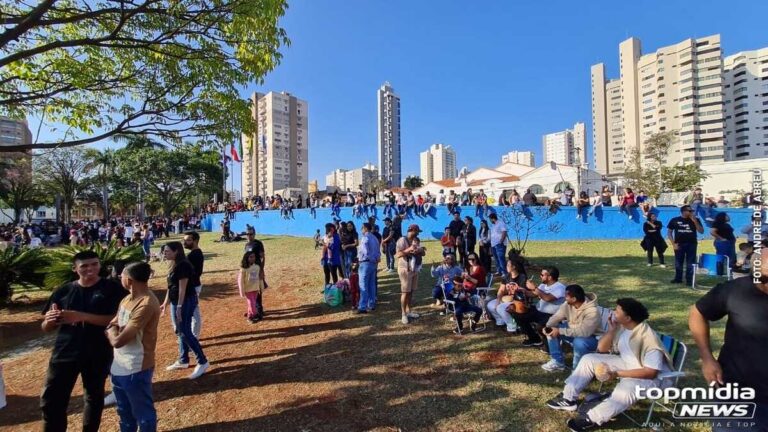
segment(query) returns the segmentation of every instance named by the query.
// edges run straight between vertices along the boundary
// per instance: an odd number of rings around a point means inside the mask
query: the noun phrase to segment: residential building
[[[535,157],[533,152],[529,151],[513,151],[501,156],[501,164],[509,163],[513,163],[535,167]]]
[[[595,169],[603,175],[621,176],[634,151],[644,151],[644,142],[652,134],[665,131],[675,131],[678,137],[670,150],[668,163],[719,163],[724,160],[723,99],[722,58],[719,34],[696,39],[687,39],[677,44],[660,48],[653,53],[642,55],[640,41],[634,37],[626,40],[619,45],[619,79],[607,80],[603,63],[591,67],[593,139]]]
[[[32,143],[32,134],[26,120],[16,120],[6,117],[0,117],[0,148],[6,146],[28,145]],[[17,161],[15,170],[24,171],[24,174],[31,175],[32,171],[32,155],[31,150],[23,152],[3,152],[2,157]]]
[[[577,122],[572,129],[567,129],[563,131],[547,134],[543,136],[542,143],[544,163],[549,162],[555,162],[559,164],[570,165],[586,165],[586,131],[584,122]]]
[[[768,157],[768,47],[757,50],[741,52],[724,58],[723,63],[723,78],[725,117],[725,160],[741,160]]]
[[[351,170],[339,169],[335,170],[330,174],[326,176],[326,189],[335,188],[342,191],[350,190],[351,191],[363,191],[367,192],[372,190],[374,181],[378,178],[378,170],[376,166],[369,163],[362,167]]]
[[[420,176],[425,184],[429,182],[455,178],[457,176],[456,163],[456,155],[454,150],[449,145],[439,144],[434,144],[428,149],[420,154]]]
[[[400,124],[400,98],[394,91],[389,82],[385,82],[377,92],[378,108],[378,165],[380,178],[384,180],[391,186],[401,186],[401,147]]]
[[[293,195],[306,195],[308,184],[308,103],[286,92],[270,92],[266,94],[255,93],[251,96],[252,114],[257,126],[257,132],[250,136],[243,135],[244,145],[241,168],[242,172],[242,192],[244,196],[264,195],[273,195],[279,191]]]

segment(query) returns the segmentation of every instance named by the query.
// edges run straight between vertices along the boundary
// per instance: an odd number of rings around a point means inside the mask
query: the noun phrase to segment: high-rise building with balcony
[[[456,178],[457,174],[456,167],[456,156],[455,152],[450,145],[438,144],[434,144],[426,151],[420,153],[420,176],[425,184],[430,182]]]
[[[756,50],[742,52],[723,58],[723,78],[725,117],[725,160],[739,160],[768,157],[768,47]]]
[[[572,129],[567,129],[563,131],[547,134],[542,137],[543,163],[554,162],[559,164],[570,165],[577,165],[586,166],[586,135],[585,124],[581,122],[577,122]]]
[[[391,187],[401,187],[401,147],[400,124],[400,98],[394,91],[389,82],[385,82],[377,91],[378,109],[378,162],[380,178],[386,181]]]
[[[251,136],[243,135],[242,176],[242,196],[283,194],[306,195],[308,186],[308,103],[286,92],[270,92],[266,94],[254,93],[251,97],[253,117],[257,125],[257,132]]]
[[[606,175],[621,175],[633,152],[644,149],[644,143],[654,132],[675,131],[678,136],[669,153],[668,164],[715,163],[724,161],[724,133],[722,59],[719,34],[696,39],[688,39],[674,45],[660,48],[654,53],[642,55],[640,41],[634,37],[626,40],[619,45],[619,79],[607,80],[603,63],[591,67],[593,139],[595,170]]]
[[[513,151],[501,156],[501,164],[512,163],[534,167],[535,165],[535,156],[533,152],[529,151]]]

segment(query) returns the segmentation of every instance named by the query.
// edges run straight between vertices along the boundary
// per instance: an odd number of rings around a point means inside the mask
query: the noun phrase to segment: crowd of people
[[[190,367],[189,351],[195,355],[196,364],[188,379],[197,379],[207,371],[209,364],[199,340],[202,323],[198,300],[201,293],[204,257],[199,245],[200,235],[195,231],[184,232],[183,242],[169,241],[162,250],[168,267],[167,288],[164,299],[161,303],[147,285],[154,270],[148,262],[117,262],[112,266],[111,277],[103,278],[100,274],[102,264],[97,254],[91,250],[79,251],[73,258],[73,268],[77,276],[75,280],[55,290],[44,307],[42,329],[56,334],[40,404],[43,417],[43,429],[47,431],[63,431],[67,429],[67,411],[71,394],[79,377],[84,390],[83,431],[99,431],[103,407],[116,402],[121,431],[155,431],[157,426],[157,416],[152,395],[152,379],[155,367],[155,355],[160,317],[168,314],[178,341],[178,358],[166,370],[182,370]],[[110,375],[113,393],[105,397],[105,381]]]

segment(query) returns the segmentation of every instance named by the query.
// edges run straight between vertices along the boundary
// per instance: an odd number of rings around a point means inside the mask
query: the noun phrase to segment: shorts
[[[418,272],[410,272],[404,268],[398,268],[398,273],[400,281],[401,287],[401,293],[412,293],[415,289],[417,284],[418,276]]]

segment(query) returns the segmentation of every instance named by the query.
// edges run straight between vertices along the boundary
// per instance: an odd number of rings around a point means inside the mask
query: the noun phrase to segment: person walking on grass
[[[246,298],[247,302],[247,310],[246,317],[252,323],[256,323],[263,319],[261,297],[263,289],[263,281],[261,277],[261,271],[256,253],[252,251],[245,253],[241,261],[240,270],[238,276],[238,285],[240,297]]]
[[[179,357],[173,364],[168,366],[165,370],[181,370],[189,367],[189,351],[192,350],[195,355],[197,364],[193,372],[188,378],[195,379],[205,373],[209,366],[208,361],[197,338],[192,334],[191,322],[192,316],[198,301],[194,287],[199,284],[194,268],[185,256],[182,244],[177,241],[166,243],[164,250],[165,259],[170,262],[169,272],[167,278],[168,289],[160,311],[164,315],[170,303],[171,321],[174,331],[178,335]]]
[[[396,257],[398,260],[398,272],[401,288],[401,322],[408,325],[411,319],[419,318],[418,314],[411,312],[411,304],[413,292],[416,288],[418,284],[418,272],[415,266],[416,258],[425,256],[425,249],[418,245],[418,235],[421,231],[417,224],[411,224],[408,228],[406,236],[402,237],[397,241],[396,248]]]
[[[84,402],[82,428],[86,432],[99,430],[104,403],[104,386],[113,358],[113,350],[104,332],[107,326],[114,317],[126,292],[117,282],[101,278],[99,274],[101,265],[98,255],[91,250],[76,253],[73,259],[73,270],[79,278],[53,291],[43,311],[44,317],[41,327],[44,332],[56,332],[56,338],[49,363],[40,405],[42,412],[44,431],[67,431],[67,409],[72,391],[79,375],[83,386]]]
[[[187,258],[194,268],[198,283],[194,288],[197,294],[198,300],[198,304],[194,311],[192,318],[192,331],[195,337],[199,339],[202,324],[199,301],[202,288],[201,278],[202,276],[204,264],[204,256],[199,246],[200,235],[195,231],[189,231],[184,234],[183,243],[185,249],[189,250]]]
[[[116,399],[121,431],[134,431],[139,430],[143,432],[155,431],[157,426],[157,417],[152,395],[152,380],[155,364],[155,353],[160,312],[159,302],[147,285],[152,272],[150,265],[146,263],[133,263],[126,266],[121,273],[121,285],[131,293],[121,301],[117,314],[107,327],[106,334],[110,343],[114,348],[114,358],[110,371],[113,391]]]

